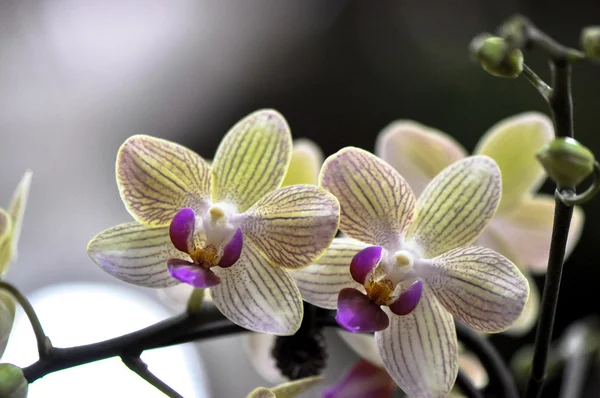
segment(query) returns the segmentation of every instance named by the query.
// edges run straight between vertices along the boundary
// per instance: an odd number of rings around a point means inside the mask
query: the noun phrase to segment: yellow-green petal
[[[140,286],[155,288],[166,288],[180,283],[169,275],[166,263],[169,258],[177,258],[189,260],[189,257],[176,249],[170,241],[168,227],[150,228],[136,222],[119,225],[104,231],[92,239],[88,245],[87,252],[91,259],[106,272],[123,281]]]
[[[281,384],[272,388],[258,387],[249,394],[247,398],[294,398],[311,388],[323,380],[322,376],[313,376]]]
[[[285,186],[299,184],[310,184],[317,185],[319,173],[323,162],[323,155],[319,147],[313,141],[306,139],[298,139],[293,141],[293,149],[290,163],[282,185]]]
[[[213,301],[219,310],[231,321],[251,331],[281,335],[293,335],[300,327],[303,315],[303,305],[299,290],[289,272],[279,266],[272,265],[256,247],[247,240],[244,245],[240,259],[232,266],[228,268],[213,267],[214,272],[222,279],[220,284],[210,289]]]
[[[345,288],[360,288],[361,286],[352,279],[350,272],[349,266],[352,259],[358,252],[368,246],[361,242],[347,238],[335,238],[323,256],[316,260],[314,264],[302,269],[293,271],[291,274],[295,280],[302,295],[303,300],[319,307],[329,309],[337,309],[337,300],[339,292]]]
[[[415,248],[424,258],[431,258],[457,247],[469,245],[475,241],[486,227],[494,215],[500,200],[502,190],[500,172],[495,162],[487,156],[471,156],[457,162],[448,167],[434,178],[419,198],[416,204],[414,221],[410,224],[406,234],[407,243]]]
[[[290,161],[292,150],[292,141],[289,127],[282,115],[273,110],[262,110],[253,113],[241,120],[230,130],[220,143],[213,162],[212,173],[212,198],[213,202],[227,201],[235,204],[239,212],[244,212],[264,196],[281,186]]]
[[[116,165],[117,182],[122,199],[127,209],[136,220],[145,225],[153,227],[168,226],[177,212],[183,208],[188,207],[198,211],[204,208],[210,197],[210,167],[198,154],[178,144],[166,140],[144,135],[136,135],[127,139],[118,150]]]
[[[498,212],[502,212],[510,209],[518,203],[525,194],[536,191],[543,182],[545,178],[544,170],[538,161],[535,155],[543,146],[553,138],[553,128],[550,119],[541,113],[530,112],[507,118],[493,126],[481,139],[474,153],[490,156],[496,161],[502,173],[503,193]]]
[[[3,241],[0,237],[0,276],[6,272],[8,265],[16,260],[17,256],[17,247],[20,234],[26,206],[29,194],[32,176],[32,171],[27,171],[21,179],[11,199],[7,212],[10,218],[10,225],[9,232]]]
[[[0,291],[0,358],[1,358],[6,348],[15,317],[15,305],[13,297],[9,293],[4,291]]]
[[[416,309],[408,315],[400,317],[389,312],[390,324],[388,328],[374,334],[386,370],[403,391],[412,398],[446,398],[455,382],[458,371],[458,352],[456,331],[453,318],[438,301],[433,293],[425,285],[423,295]]]
[[[490,230],[500,240],[510,253],[514,253],[515,257],[514,262],[521,267],[537,273],[544,273],[547,267],[551,238],[555,201],[551,195],[538,195],[532,198],[527,198],[522,201],[510,211],[497,216],[490,225]],[[575,207],[569,232],[567,244],[566,257],[570,254],[579,240],[584,224],[584,211],[579,207]],[[512,258],[509,254],[505,256]]]
[[[4,210],[0,208],[0,244],[8,237],[12,230],[12,225],[11,218],[8,213]]]
[[[529,294],[529,286],[526,278],[511,261],[490,249],[474,246],[456,248],[437,257],[432,260],[432,268],[425,277],[425,281],[445,308],[455,317],[476,330],[489,333],[494,333],[504,331],[513,324],[522,313]]]
[[[400,236],[405,230],[412,218],[415,199],[413,192],[405,180],[388,164],[374,155],[359,148],[349,147],[341,150],[326,160],[321,171],[320,184],[338,198],[341,207],[340,228],[349,237],[374,245],[384,245],[397,243]]]
[[[325,251],[335,236],[339,222],[339,203],[333,195],[316,185],[294,185],[281,188],[265,196],[245,213],[246,220],[241,226],[246,240],[252,242],[272,263],[286,268],[295,269],[306,267],[319,258]]]
[[[7,269],[10,262],[13,250],[12,249],[12,221],[10,215],[2,209],[0,209],[0,277],[4,274]]]
[[[466,156],[466,151],[454,138],[440,131],[413,121],[403,120],[394,122],[388,126],[379,134],[376,144],[376,154],[396,169],[409,184],[416,196],[420,195],[429,182],[446,167]]]

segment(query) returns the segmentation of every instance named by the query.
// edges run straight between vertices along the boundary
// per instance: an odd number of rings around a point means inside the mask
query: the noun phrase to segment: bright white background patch
[[[47,287],[36,292],[29,297],[47,333],[55,346],[62,347],[92,343],[125,334],[150,325],[168,317],[168,311],[151,299],[130,289],[113,285],[79,283]],[[117,357],[50,374],[30,385],[29,398],[55,397],[68,398],[79,398],[134,397],[163,398],[164,395],[132,372]],[[144,352],[142,356],[149,369],[185,397],[206,398],[210,396],[204,368],[194,346],[189,344]],[[26,366],[37,360],[37,349],[33,332],[23,312],[19,310],[7,350],[1,361]]]

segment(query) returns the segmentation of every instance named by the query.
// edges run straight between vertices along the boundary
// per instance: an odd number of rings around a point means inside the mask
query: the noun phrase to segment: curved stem
[[[53,349],[51,342],[45,333],[37,315],[33,307],[27,298],[14,286],[6,282],[0,281],[0,289],[4,290],[10,293],[23,309],[30,322],[31,325],[34,332],[37,344],[39,357],[41,359],[45,359],[51,356],[51,352]]]
[[[528,65],[524,64],[523,67],[523,75],[537,90],[546,100],[550,100],[549,99],[552,93],[552,88],[545,83]]]
[[[471,381],[463,372],[459,370],[456,381],[457,385],[466,396],[470,398],[483,398],[483,394],[473,385]]]
[[[498,387],[494,384],[499,384],[503,392],[503,397],[508,398],[514,398],[519,396],[518,388],[512,375],[508,367],[500,355],[491,343],[487,339],[463,324],[456,322],[458,339],[471,351],[479,358],[489,374],[490,381],[489,388],[492,389]]]
[[[147,364],[137,355],[135,356],[122,356],[121,358],[123,362],[128,368],[169,397],[172,398],[183,398],[183,396],[178,393],[149,370]]]

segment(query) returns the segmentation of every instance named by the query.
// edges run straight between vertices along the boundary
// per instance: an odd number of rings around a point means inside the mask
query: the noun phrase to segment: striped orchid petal
[[[364,249],[367,245],[361,242],[347,238],[335,238],[323,256],[318,259],[314,265],[298,270],[294,270],[291,274],[295,280],[304,300],[319,307],[329,309],[336,309],[338,296],[339,292],[345,288],[361,288],[362,286],[357,283],[352,279],[349,268],[349,265],[353,258],[360,250]]]
[[[246,220],[242,227],[245,238],[261,250],[272,263],[287,268],[295,269],[308,266],[320,257],[331,243],[337,231],[339,220],[339,204],[335,197],[321,188],[314,185],[294,185],[278,189],[263,198],[245,213]]]
[[[9,293],[4,291],[0,291],[0,359],[4,352],[7,345],[8,341],[12,328],[15,316],[15,303],[13,297]]]
[[[512,259],[510,254],[514,253],[514,260],[519,266],[529,268],[532,272],[543,273],[547,267],[550,246],[555,200],[551,195],[538,195],[532,198],[524,199],[510,210],[499,215],[493,221],[490,225],[491,232],[497,236],[502,246],[506,247],[507,253],[496,247],[487,246]],[[575,206],[568,238],[566,255],[568,256],[577,243],[581,234],[584,222],[584,214],[581,208]]]
[[[459,161],[448,167],[431,182],[417,201],[415,219],[408,228],[406,240],[417,247],[423,257],[428,258],[434,257],[454,248],[471,244],[476,240],[488,224],[494,215],[499,202],[502,190],[500,172],[494,161],[486,156],[472,156]]]
[[[308,184],[317,185],[319,173],[323,162],[323,155],[319,147],[313,142],[307,139],[298,139],[293,141],[293,148],[291,160],[283,182],[282,186],[301,184]]]
[[[499,207],[499,213],[511,208],[518,203],[525,194],[535,192],[543,182],[545,178],[544,170],[535,156],[538,150],[554,136],[552,123],[546,115],[534,112],[528,112],[505,119],[493,126],[480,140],[475,153],[489,156],[495,160],[501,171],[502,177],[503,193]]]
[[[122,224],[104,231],[92,239],[88,246],[87,251],[90,258],[106,272],[123,281],[141,286],[155,288],[165,288],[180,283],[176,279],[172,278],[167,268],[167,260],[173,258],[189,260],[187,255],[177,250],[171,242],[168,227],[154,228],[148,228],[137,222]]]
[[[440,131],[413,121],[403,120],[394,122],[385,128],[378,136],[376,146],[376,154],[395,168],[405,179],[409,184],[416,196],[420,195],[431,180],[446,167],[466,156],[466,151],[454,138]]]
[[[340,228],[348,236],[373,245],[385,245],[389,243],[394,243],[405,229],[412,218],[415,198],[408,184],[391,166],[375,156],[361,149],[350,147],[341,150],[326,160],[321,171],[320,184],[335,195],[339,200],[341,209]]]
[[[432,264],[433,269],[427,274],[426,281],[428,285],[447,310],[458,319],[476,330],[491,333],[504,331],[520,316],[524,308],[529,292],[529,286],[526,278],[510,260],[489,249],[475,246],[457,248],[433,259]]]
[[[281,267],[271,265],[256,246],[248,242],[244,246],[239,260],[232,266],[228,268],[213,267],[214,271],[221,280],[221,284],[211,288],[212,298],[218,309],[228,318],[235,323],[251,331],[281,335],[293,335],[300,326],[303,315],[303,308],[301,296],[294,281],[287,271]]]
[[[212,202],[232,202],[236,205],[239,212],[243,212],[249,208],[265,195],[280,187],[288,167],[290,161],[292,149],[292,142],[290,130],[283,116],[274,110],[262,110],[253,113],[238,122],[227,134],[221,142],[213,161],[212,176]]]
[[[454,383],[458,372],[458,356],[456,332],[453,319],[430,290],[426,289],[420,302],[415,311],[405,316],[390,315],[390,327],[380,332],[376,332],[375,336],[386,370],[403,391],[413,398],[446,398]]]
[[[390,398],[395,387],[395,384],[385,369],[374,365],[365,360],[360,360],[349,369],[338,384],[326,390],[323,395],[323,398],[362,398],[367,397]]]
[[[168,226],[175,215],[180,209],[188,207],[197,211],[203,209],[209,199],[210,187],[210,168],[204,160],[194,152],[180,145],[165,140],[143,135],[135,135],[126,140],[118,151],[116,167],[117,182],[122,199],[127,209],[134,218],[141,223],[151,227]]]
[[[32,176],[32,171],[27,171],[21,179],[11,199],[7,212],[0,211],[11,220],[5,219],[5,222],[0,221],[0,224],[4,223],[5,233],[4,240],[2,237],[2,232],[0,232],[0,276],[5,273],[10,263],[16,260],[17,254],[17,246],[20,235],[24,213],[28,198]],[[4,218],[1,214],[0,218]],[[4,227],[0,226],[0,230]]]
[[[540,311],[540,293],[533,277],[526,272],[524,274],[528,280],[529,290],[529,295],[527,301],[521,314],[517,319],[505,332],[508,335],[516,337],[522,336],[529,332],[535,325]]]

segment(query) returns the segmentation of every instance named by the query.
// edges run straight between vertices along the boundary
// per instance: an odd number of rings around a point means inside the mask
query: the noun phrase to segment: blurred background
[[[377,133],[394,119],[412,119],[450,133],[471,150],[483,132],[500,119],[529,110],[547,111],[544,101],[524,79],[508,80],[493,78],[469,61],[467,47],[474,34],[492,30],[512,13],[522,13],[561,42],[576,47],[582,26],[599,24],[600,4],[588,1],[485,1],[467,0],[459,2],[406,0],[369,2],[355,0],[245,1],[155,0],[3,0],[0,7],[0,203],[6,204],[25,169],[34,170],[33,183],[21,239],[19,260],[7,277],[28,294],[58,283],[105,282],[108,295],[126,288],[148,297],[161,306],[154,292],[125,285],[95,267],[84,251],[89,240],[104,228],[131,220],[119,197],[113,173],[117,148],[130,135],[141,133],[172,139],[211,159],[223,134],[241,117],[262,107],[276,108],[287,118],[295,138],[308,137],[320,145],[326,156],[349,144],[372,150]],[[600,208],[597,200],[584,206],[587,218],[582,239],[565,267],[555,332],[557,336],[574,320],[600,311],[597,289],[600,273],[597,256]],[[241,397],[257,385],[265,385],[245,358],[240,337],[195,344],[206,366],[212,397]],[[584,63],[576,66],[573,81],[577,139],[600,155],[598,128],[600,70]],[[355,358],[331,333],[329,381],[336,379]],[[508,358],[519,345],[534,340],[532,332],[521,340],[500,336],[494,338]],[[548,76],[544,59],[526,53],[526,62],[543,77]],[[231,367],[235,365],[235,383],[231,383]],[[553,192],[549,182],[543,191]]]

